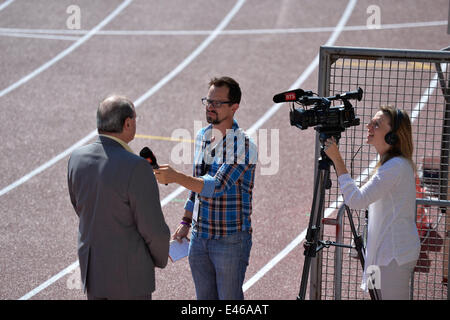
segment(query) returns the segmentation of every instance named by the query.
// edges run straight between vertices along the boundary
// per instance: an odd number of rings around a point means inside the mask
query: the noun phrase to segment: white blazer
[[[349,174],[343,174],[337,178],[346,204],[353,209],[362,209],[369,208],[368,229],[365,262],[365,270],[369,265],[387,266],[394,258],[399,266],[417,260],[420,252],[420,241],[416,224],[416,207],[415,202],[416,198],[415,177],[414,170],[408,161],[402,157],[396,157],[383,164],[363,187],[359,189]]]

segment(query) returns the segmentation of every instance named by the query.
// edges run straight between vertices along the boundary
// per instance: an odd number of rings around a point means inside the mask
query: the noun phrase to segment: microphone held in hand
[[[151,164],[154,169],[159,169],[159,165],[158,164],[155,156],[149,147],[145,147],[140,151],[139,155],[144,158]]]
[[[143,158],[145,159],[152,165],[153,169],[159,169],[159,165],[158,164],[155,156],[149,147],[145,147],[140,151],[139,155]],[[165,185],[167,185],[166,183]]]

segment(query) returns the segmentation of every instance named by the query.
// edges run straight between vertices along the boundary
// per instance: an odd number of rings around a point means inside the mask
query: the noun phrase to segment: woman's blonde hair
[[[377,165],[377,168],[382,165],[389,160],[397,156],[401,156],[405,158],[410,162],[415,171],[416,167],[413,160],[414,145],[413,144],[412,131],[410,118],[407,112],[396,108],[390,105],[380,106],[380,110],[388,117],[390,126],[393,131],[396,126],[397,130],[395,132],[398,138],[396,143],[381,157]],[[397,112],[401,112],[401,117],[399,117]]]

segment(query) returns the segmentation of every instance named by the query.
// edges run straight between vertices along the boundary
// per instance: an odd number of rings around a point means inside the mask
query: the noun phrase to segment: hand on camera
[[[331,137],[326,140],[324,145],[324,149],[323,149],[325,153],[330,159],[334,161],[338,156],[340,156],[339,150],[337,146],[336,141],[334,137]]]

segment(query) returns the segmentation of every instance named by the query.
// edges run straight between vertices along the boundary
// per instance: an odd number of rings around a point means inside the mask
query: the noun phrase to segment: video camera
[[[293,104],[290,113],[290,124],[302,130],[304,130],[311,126],[321,133],[324,133],[328,136],[335,136],[340,138],[340,132],[344,132],[347,127],[356,126],[360,124],[360,119],[356,118],[354,109],[349,100],[356,99],[361,102],[363,92],[362,88],[358,88],[358,90],[346,92],[342,94],[338,94],[334,96],[324,97],[313,96],[312,91],[305,91],[301,89],[293,90],[274,95],[273,100],[275,103],[286,102],[294,102],[303,106],[300,108],[295,108]],[[330,107],[333,100],[341,100],[344,104],[340,106]],[[304,108],[311,105],[315,105],[310,109]]]

